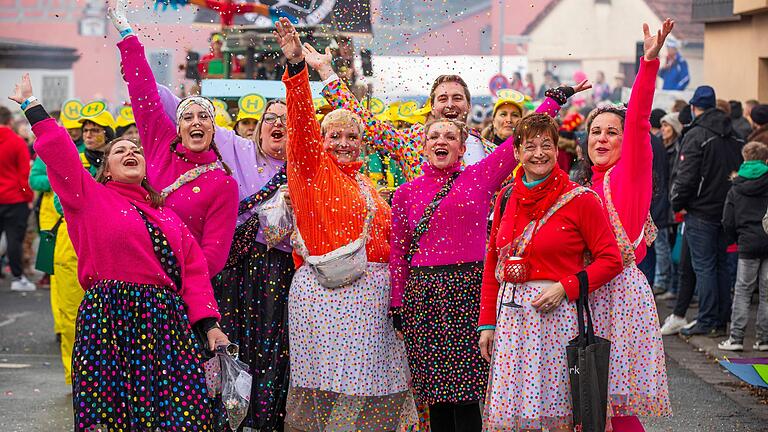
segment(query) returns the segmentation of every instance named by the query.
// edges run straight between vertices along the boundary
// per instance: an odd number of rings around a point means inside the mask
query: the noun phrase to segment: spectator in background
[[[678,113],[688,106],[688,103],[684,100],[680,99],[676,99],[678,100],[675,100],[671,109],[671,112],[676,113]]]
[[[666,202],[666,216],[660,213],[656,215],[653,214],[653,202],[652,206],[652,215],[659,231],[654,246],[656,257],[656,264],[654,282],[654,292],[659,300],[667,300],[675,298],[677,292],[674,280],[676,273],[671,257],[673,228],[674,222],[668,195],[670,180],[674,162],[677,154],[677,144],[682,131],[682,125],[678,119],[678,113],[667,113],[661,120],[660,137],[665,150],[663,158],[667,164],[667,171],[668,177],[663,186],[663,191],[658,192],[666,194],[663,198]],[[654,153],[654,163],[657,157]]]
[[[694,121],[682,139],[676,177],[672,185],[671,201],[674,212],[685,211],[686,235],[696,276],[700,307],[696,325],[681,331],[685,336],[706,335],[713,337],[724,336],[730,313],[731,301],[725,237],[722,230],[721,219],[726,195],[730,187],[729,177],[742,163],[741,149],[744,143],[733,133],[729,116],[717,109],[714,89],[709,86],[699,86],[690,101]]]
[[[614,87],[611,93],[610,97],[610,101],[617,103],[622,101],[622,94],[625,83],[625,76],[621,73],[617,73],[614,77]]]
[[[593,84],[593,104],[596,105],[601,102],[610,98],[611,94],[611,90],[609,84],[606,82],[604,72],[602,71],[596,71],[596,78]]]
[[[730,119],[731,114],[731,110],[730,105],[727,100],[721,99],[717,99],[716,102],[716,108],[723,112],[727,114]]]
[[[729,101],[732,124],[733,128],[740,137],[746,140],[752,132],[752,126],[748,120],[744,116],[741,102],[734,100]]]
[[[752,122],[755,128],[753,132],[748,136],[748,141],[757,141],[768,145],[768,105],[758,105],[751,109],[751,116]]]
[[[512,80],[510,84],[510,88],[517,91],[521,93],[524,93],[525,89],[524,91],[525,86],[523,82],[521,73],[519,72],[514,72],[513,75]]]
[[[650,118],[651,130],[651,134],[657,137],[660,137],[661,120],[666,114],[665,110],[658,108],[651,110]]]
[[[525,79],[526,80],[524,88],[524,94],[530,97],[530,98],[534,98],[536,95],[536,88],[534,83],[533,74],[531,73],[527,73]]]
[[[663,79],[664,83],[662,88],[665,90],[685,90],[689,84],[690,78],[687,62],[678,51],[679,46],[679,42],[673,40],[667,41],[667,57],[665,66],[659,70],[659,76]]]
[[[224,57],[222,50],[224,40],[222,35],[217,33],[217,34],[212,35],[211,39],[210,52],[201,58],[198,64],[198,70],[200,74],[200,78],[203,79],[207,77],[209,73],[209,66],[212,60],[218,60],[223,62]],[[242,68],[236,58],[233,55],[231,63],[231,68],[230,72],[233,74],[242,72]],[[215,71],[214,74],[218,75],[221,72]]]
[[[768,351],[768,236],[761,226],[761,221],[764,215],[763,209],[768,207],[768,146],[758,142],[751,142],[744,146],[742,153],[744,159],[726,199],[722,219],[722,224],[729,242],[737,241],[739,246],[739,256],[732,308],[730,337],[718,345],[718,349],[730,351],[742,351],[746,327],[749,315],[750,301],[755,288],[759,286],[759,301],[756,326],[756,341],[753,347],[754,351]]]
[[[659,237],[664,237],[670,221],[670,205],[668,195],[669,169],[666,149],[661,138],[653,132],[654,126],[654,114],[652,110],[651,117],[651,144],[653,156],[652,171],[652,198],[650,208],[651,217],[658,230],[657,237],[652,246],[648,247],[646,257],[638,264],[638,268],[644,273],[655,293],[661,291],[655,278],[659,260],[666,262],[665,266],[669,267],[668,263],[671,256],[657,257],[656,250],[656,245],[659,241]],[[666,253],[669,254],[668,238],[667,240]],[[658,120],[659,130],[661,125]],[[666,286],[662,289],[666,292]]]
[[[28,182],[30,170],[30,155],[26,141],[11,130],[12,114],[8,108],[0,106],[0,174],[0,230],[0,236],[5,233],[7,244],[7,255],[12,274],[11,290],[20,292],[37,290],[35,284],[28,280],[23,273],[22,257],[23,253],[23,244],[34,194]]]
[[[545,98],[545,92],[549,89],[558,87],[559,83],[559,80],[551,71],[547,70],[544,74],[544,82],[539,88],[538,95],[537,93],[536,99],[541,99]]]
[[[760,102],[754,99],[750,99],[745,102],[745,106],[744,115],[751,123],[752,121],[751,116],[751,112],[753,108],[761,104],[760,103]],[[753,125],[754,127],[754,122]]]

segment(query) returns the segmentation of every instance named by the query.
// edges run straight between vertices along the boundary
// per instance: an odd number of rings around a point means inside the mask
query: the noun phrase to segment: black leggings
[[[482,416],[480,411],[479,402],[468,402],[466,403],[439,403],[429,406],[430,422],[431,432],[480,432],[482,429]]]

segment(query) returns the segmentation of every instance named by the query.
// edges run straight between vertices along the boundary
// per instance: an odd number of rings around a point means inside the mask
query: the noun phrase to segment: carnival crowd
[[[466,126],[471,97],[462,77],[444,74],[433,81],[423,123],[377,118],[359,101],[335,72],[331,55],[303,42],[285,17],[274,24],[285,61],[286,100],[270,100],[259,115],[238,115],[233,129],[217,125],[217,108],[203,96],[178,97],[155,81],[143,47],[126,17],[127,2],[120,0],[108,15],[122,37],[117,44],[133,113],[115,121],[109,111],[83,109],[77,118],[53,118],[35,97],[27,74],[11,94],[31,125],[37,159],[13,166],[22,178],[0,196],[18,194],[0,203],[15,291],[35,289],[22,273],[21,244],[33,191],[39,192],[39,230],[55,239],[51,264],[51,299],[67,382],[72,384],[75,430],[227,430],[222,399],[208,394],[204,363],[218,347],[235,343],[253,378],[249,411],[240,428],[267,431],[565,431],[577,429],[566,348],[580,333],[580,306],[588,302],[596,336],[611,341],[604,406],[607,430],[634,416],[671,416],[662,334],[728,336],[721,349],[742,349],[751,296],[758,284],[760,295],[755,350],[768,350],[768,165],[768,106],[718,101],[711,86],[698,87],[692,99],[668,113],[652,110],[660,52],[675,23],[667,19],[657,33],[644,26],[644,51],[627,106],[602,102],[584,115],[572,107],[557,121],[561,109],[593,86],[586,79],[570,87],[551,82],[534,111],[526,112],[523,95],[513,92],[499,98],[483,134]],[[309,67],[319,73],[330,112],[317,115],[309,84]],[[28,151],[22,140],[2,126],[0,140],[20,153]],[[654,294],[677,305],[660,327]],[[686,310],[697,295],[700,309],[695,324],[685,321]],[[0,110],[0,121],[8,125],[11,112]]]

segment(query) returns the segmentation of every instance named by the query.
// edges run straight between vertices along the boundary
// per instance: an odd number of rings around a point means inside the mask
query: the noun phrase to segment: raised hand
[[[303,52],[305,60],[309,66],[318,71],[318,72],[324,80],[333,73],[332,62],[332,56],[330,48],[327,46],[324,53],[318,52],[315,48],[308,43],[303,43]]]
[[[14,91],[13,95],[8,96],[9,99],[21,104],[33,94],[31,82],[30,78],[28,73],[25,73],[22,77],[21,81],[15,85]]]
[[[592,88],[592,85],[587,78],[579,83],[574,86],[573,87],[575,93],[578,93]]]
[[[275,32],[273,32],[277,39],[282,51],[289,63],[296,64],[304,60],[304,54],[298,33],[289,19],[283,17],[275,22]]]
[[[110,19],[116,29],[121,33],[131,28],[130,24],[127,18],[128,0],[116,0],[114,7],[108,7],[107,15]]]
[[[674,21],[668,18],[663,22],[661,30],[658,30],[656,35],[651,35],[648,24],[643,23],[644,41],[644,57],[646,61],[650,61],[656,59],[668,35],[672,32],[674,25]]]

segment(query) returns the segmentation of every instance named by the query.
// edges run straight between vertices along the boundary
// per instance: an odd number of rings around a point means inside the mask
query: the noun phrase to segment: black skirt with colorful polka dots
[[[72,368],[74,419],[75,431],[209,431],[211,416],[199,345],[193,336],[183,301],[178,294],[164,287],[107,280],[98,282],[86,292],[78,313]]]

